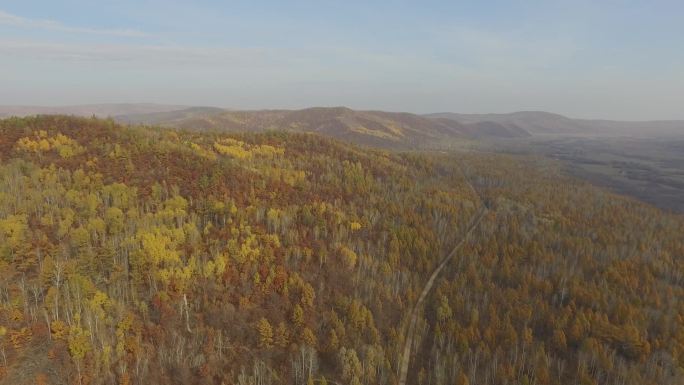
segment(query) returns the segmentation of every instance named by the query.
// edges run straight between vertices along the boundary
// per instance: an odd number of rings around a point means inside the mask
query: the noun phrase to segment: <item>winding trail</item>
[[[411,318],[402,356],[400,370],[399,385],[406,385],[407,377],[410,361],[413,342],[415,335],[415,327],[421,307],[425,299],[431,290],[439,274],[465,242],[469,236],[479,224],[484,216],[487,212],[487,208],[483,205],[463,236],[460,241],[456,244],[448,255],[443,258],[439,264],[433,271],[425,285],[412,311]]]

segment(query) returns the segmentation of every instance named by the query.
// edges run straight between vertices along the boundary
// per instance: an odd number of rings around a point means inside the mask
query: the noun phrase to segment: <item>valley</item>
[[[618,193],[630,196],[669,211],[684,213],[684,135],[669,138],[663,137],[636,138],[632,137],[573,137],[537,138],[526,141],[489,141],[480,147],[485,151],[500,151],[518,154],[532,154],[558,160],[563,164],[564,171],[570,175],[586,180],[595,185],[608,188]]]

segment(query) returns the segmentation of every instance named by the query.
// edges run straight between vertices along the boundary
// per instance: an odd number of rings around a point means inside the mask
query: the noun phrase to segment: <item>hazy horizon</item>
[[[474,115],[505,115],[519,113],[547,113],[555,115],[559,115],[569,119],[624,122],[628,123],[631,122],[637,123],[642,122],[664,122],[671,121],[682,122],[684,119],[614,119],[597,116],[593,117],[581,117],[559,113],[554,111],[533,110],[500,111],[478,112],[448,111],[417,112],[397,110],[384,110],[365,108],[352,108],[348,106],[340,105],[312,105],[292,108],[282,107],[246,108],[235,108],[228,106],[169,104],[150,102],[105,102],[103,103],[97,103],[38,105],[10,105],[0,104],[0,115],[2,113],[1,109],[29,109],[33,108],[60,109],[115,106],[143,106],[176,107],[172,109],[165,109],[165,111],[173,111],[194,108],[214,108],[223,109],[229,111],[261,111],[276,110],[292,111],[316,108],[348,108],[357,111],[378,111],[394,113],[409,113],[426,116],[430,115],[447,114]],[[137,114],[133,112],[130,114]]]
[[[76,0],[53,2],[31,0],[0,5],[0,83],[0,106],[40,105],[44,106],[116,103],[146,103],[209,106],[236,109],[296,109],[314,106],[346,106],[353,109],[415,112],[502,113],[517,111],[547,111],[575,118],[623,120],[683,120],[684,54],[684,28],[679,21],[684,5],[675,1],[661,1],[654,5],[634,0],[600,5],[590,1],[524,2],[498,1],[486,4],[455,4],[435,0],[418,5],[408,2],[383,2],[375,4],[296,1],[285,4],[274,2],[226,5],[216,1],[124,1],[100,4]]]

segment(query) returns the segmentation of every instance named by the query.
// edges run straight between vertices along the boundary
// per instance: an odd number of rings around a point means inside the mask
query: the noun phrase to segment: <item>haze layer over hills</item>
[[[187,107],[176,105],[165,105],[149,103],[116,103],[114,104],[97,104],[85,105],[63,106],[0,106],[0,117],[40,115],[70,115],[87,117],[92,116],[102,117],[103,118],[128,114],[141,114],[157,112],[167,112],[182,109]]]
[[[494,122],[509,127],[520,127],[533,134],[551,134],[568,136],[575,135],[614,136],[632,136],[643,137],[684,135],[684,121],[624,121],[573,119],[561,115],[539,111],[524,111],[505,114],[473,114],[439,113],[426,115],[432,118],[442,118],[454,120],[464,124],[484,122]]]
[[[678,136],[684,135],[684,121],[646,121],[642,122],[578,119],[541,111],[528,111],[503,114],[478,114],[436,113],[424,115],[376,111],[357,111],[342,107],[319,107],[300,110],[257,110],[241,111],[210,107],[192,107],[173,105],[123,103],[56,107],[24,106],[0,106],[0,116],[25,116],[41,114],[59,114],[81,116],[111,117],[122,123],[159,125],[196,130],[257,131],[281,129],[302,132],[319,132],[323,134],[356,142],[368,141],[375,145],[384,144],[391,146],[415,146],[450,137],[473,138],[522,138],[534,135],[651,137]]]

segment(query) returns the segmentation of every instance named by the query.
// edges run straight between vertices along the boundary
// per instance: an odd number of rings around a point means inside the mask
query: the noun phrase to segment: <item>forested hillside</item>
[[[396,149],[428,149],[445,148],[468,139],[481,138],[515,138],[526,137],[531,135],[521,127],[490,122],[478,122],[470,124],[462,124],[456,120],[445,118],[429,118],[411,113],[355,110],[344,107],[317,107],[298,110],[271,110],[241,111],[225,110],[217,108],[194,107],[185,109],[152,113],[134,113],[115,116],[116,121],[129,124],[147,124],[191,130],[220,130],[228,132],[262,132],[268,130],[280,130],[303,133],[316,133],[357,144]]]
[[[407,381],[413,384],[681,384],[684,378],[684,219],[562,176],[555,167],[536,159],[471,153],[404,153],[362,149],[314,134],[271,132],[232,134],[121,126],[109,120],[49,116],[0,120],[0,382],[14,384],[156,384],[397,384],[411,311],[431,272],[461,239],[477,214],[488,207],[484,218],[440,275],[419,316]]]
[[[299,110],[274,110],[236,111],[211,108],[197,107],[168,112],[133,114],[117,116],[114,119],[122,123],[159,125],[190,130],[220,130],[230,132],[262,132],[266,130],[281,130],[302,133],[317,133],[359,144],[390,148],[412,149],[429,147],[434,148],[438,142],[466,136],[467,132],[466,128],[456,121],[446,119],[442,121],[425,118],[416,114],[375,111],[358,111],[343,107],[316,107]]]

